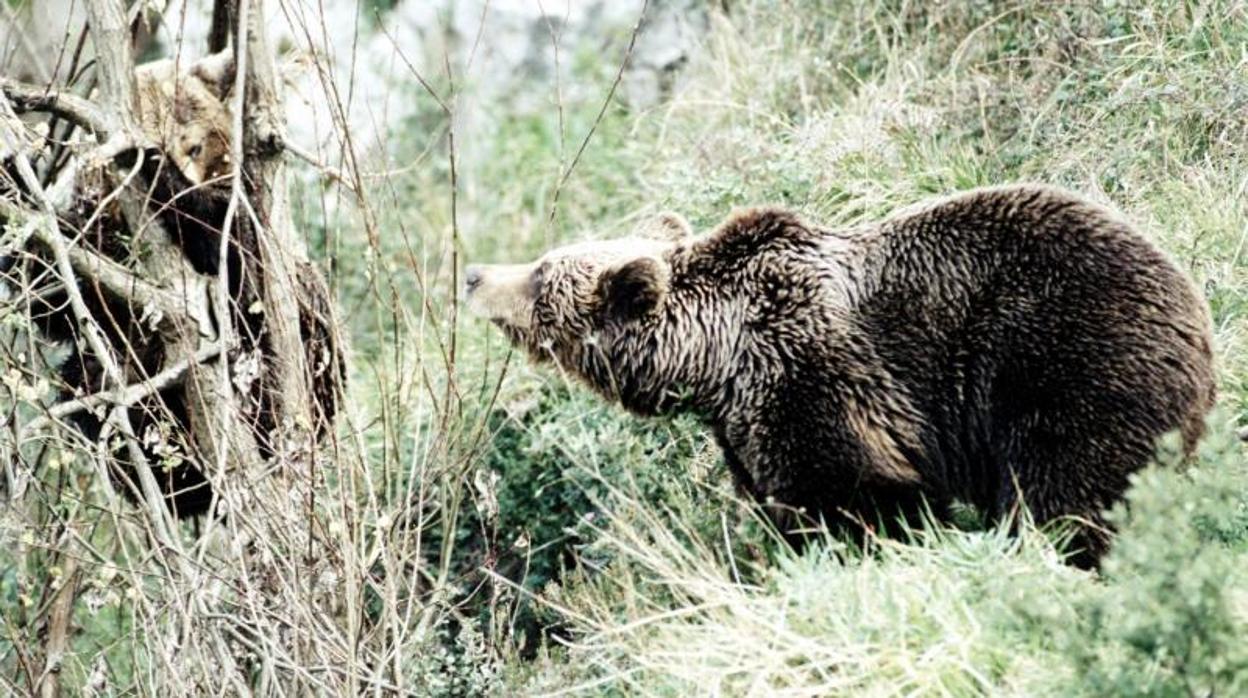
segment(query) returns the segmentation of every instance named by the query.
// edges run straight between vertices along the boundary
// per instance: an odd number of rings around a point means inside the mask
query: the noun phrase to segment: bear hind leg
[[[1081,569],[1095,569],[1112,542],[1113,529],[1104,518],[1104,509],[1117,498],[1110,483],[1102,482],[1098,488],[1090,487],[1078,477],[1080,464],[1067,462],[1070,458],[1051,452],[1033,452],[1034,460],[1020,468],[1008,468],[991,511],[991,518],[1000,525],[1008,525],[1014,534],[1026,520],[1049,532],[1064,531],[1062,550],[1068,555],[1067,562]],[[1125,479],[1118,491],[1125,489]]]

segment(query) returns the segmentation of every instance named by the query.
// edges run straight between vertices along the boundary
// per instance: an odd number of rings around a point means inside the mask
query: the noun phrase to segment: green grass
[[[458,545],[465,576],[493,551],[492,579],[509,601],[504,612],[472,606],[500,647],[499,691],[642,695],[1234,695],[1248,687],[1248,659],[1239,640],[1248,629],[1248,477],[1238,443],[1224,424],[1245,419],[1248,371],[1244,332],[1248,222],[1248,9],[1233,2],[1016,5],[969,3],[820,2],[740,2],[713,23],[670,100],[640,112],[613,103],[550,214],[560,173],[592,123],[615,66],[577,59],[567,81],[582,88],[563,105],[564,134],[555,111],[507,116],[506,105],[484,105],[496,128],[461,165],[460,251],[475,262],[529,259],[562,240],[619,235],[638,217],[673,208],[705,230],[737,206],[777,202],[825,223],[851,226],[926,197],[984,185],[1027,180],[1065,185],[1122,210],[1196,278],[1208,295],[1216,327],[1223,405],[1199,465],[1184,473],[1168,468],[1142,474],[1119,518],[1123,530],[1100,578],[1064,566],[1052,536],[1025,526],[1019,537],[997,529],[929,530],[876,542],[864,553],[830,539],[800,555],[775,540],[750,503],[737,500],[709,437],[690,420],[639,421],[596,399],[552,372],[511,364],[492,407],[487,387],[507,354],[500,337],[473,320],[460,323],[458,376],[472,376],[491,436],[471,467],[486,475],[497,509],[465,515]],[[406,184],[398,213],[445,235],[450,225],[445,161],[433,157]],[[429,248],[418,255],[442,282],[428,284],[434,305],[448,308],[448,257]],[[366,364],[394,349],[381,324],[356,333]],[[344,264],[340,276],[348,304],[357,275]]]
[[[727,695],[1230,695],[1244,690],[1248,667],[1238,639],[1248,628],[1247,479],[1238,442],[1217,423],[1201,464],[1183,475],[1166,469],[1142,475],[1120,520],[1124,529],[1100,579],[1065,567],[1050,538],[1032,530],[1016,538],[997,530],[937,530],[880,542],[866,553],[845,550],[836,540],[800,555],[773,541],[750,507],[730,494],[706,437],[692,424],[652,425],[606,412],[546,373],[513,373],[507,388],[536,393],[534,413],[500,432],[486,467],[498,473],[517,510],[499,517],[537,546],[575,544],[576,572],[523,579],[564,639],[533,662],[512,661],[506,674],[514,690],[656,695],[719,693]],[[1248,234],[1248,91],[1248,12],[1235,3],[1006,6],[990,3],[801,2],[736,4],[730,17],[718,17],[673,100],[640,113],[611,108],[562,199],[553,229],[544,226],[558,144],[553,115],[512,123],[497,134],[499,158],[477,173],[492,196],[469,205],[491,230],[465,233],[465,247],[475,260],[530,258],[545,245],[582,234],[611,236],[644,212],[672,208],[707,229],[738,205],[780,203],[831,224],[852,225],[931,195],[1009,181],[1044,181],[1071,187],[1122,210],[1196,278],[1211,299],[1221,366],[1222,422],[1243,421],[1245,406],[1245,239]],[[508,478],[529,484],[557,479],[573,487],[557,497],[516,497]],[[599,518],[573,535],[559,517],[591,501]],[[565,456],[559,444],[587,439],[611,448]],[[645,450],[664,439],[692,445],[655,460]],[[577,134],[593,103],[566,106]],[[568,492],[590,492],[576,507],[566,507]]]
[[[1176,468],[1149,470],[1137,478],[1128,503],[1115,514],[1121,533],[1100,577],[1065,566],[1051,538],[1026,525],[1017,537],[998,529],[974,531],[927,529],[900,538],[875,540],[864,554],[829,538],[800,555],[780,545],[764,560],[743,557],[717,536],[704,537],[686,527],[686,520],[620,492],[598,542],[615,556],[606,572],[585,576],[544,601],[573,620],[573,643],[526,676],[526,691],[608,686],[624,694],[821,695],[1237,695],[1248,687],[1248,657],[1240,639],[1248,629],[1248,475],[1235,437],[1222,430],[1211,436],[1198,464],[1183,474]]]
[[[1233,0],[1032,4],[903,2],[899,0],[744,0],[717,14],[669,100],[640,111],[613,100],[566,184],[561,176],[596,119],[627,41],[627,27],[564,50],[562,120],[555,107],[517,113],[507,98],[468,102],[483,125],[460,141],[455,216],[451,213],[446,120],[426,94],[412,91],[419,108],[373,167],[393,174],[370,183],[366,210],[339,204],[337,189],[300,189],[295,208],[315,255],[332,263],[332,281],[352,340],[350,446],[324,475],[322,525],[373,566],[346,568],[326,607],[359,606],[355,620],[325,615],[327,635],[388,667],[418,694],[1099,696],[1231,696],[1248,692],[1248,468],[1231,425],[1248,421],[1248,7]],[[599,400],[552,369],[526,367],[491,326],[459,315],[452,280],[456,263],[525,260],[564,240],[619,235],[644,215],[671,208],[706,230],[742,204],[781,203],[829,225],[854,225],[936,194],[1020,180],[1060,183],[1121,210],[1193,275],[1209,297],[1219,358],[1221,403],[1195,466],[1142,472],[1115,519],[1122,529],[1099,577],[1063,565],[1055,531],[985,529],[969,511],[966,526],[873,540],[864,552],[826,536],[801,554],[779,541],[753,504],[739,499],[709,435],[690,418],[641,421]],[[155,654],[145,650],[123,587],[107,579],[90,587],[107,601],[97,618],[82,608],[66,675],[80,682],[98,656],[107,656],[115,687],[148,686]],[[22,547],[0,570],[0,613],[16,619],[51,577],[37,550]],[[526,86],[554,105],[555,84]],[[397,535],[386,523],[419,521]]]

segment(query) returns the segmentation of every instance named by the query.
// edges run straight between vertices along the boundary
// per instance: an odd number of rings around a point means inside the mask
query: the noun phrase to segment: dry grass
[[[84,443],[67,428],[19,445],[22,480],[0,517],[0,682],[15,694],[40,685],[49,630],[70,589],[70,639],[55,663],[64,685],[83,695],[457,695],[539,693],[674,695],[1058,695],[1063,693],[1232,695],[1248,675],[1230,640],[1248,628],[1242,575],[1246,518],[1237,446],[1206,456],[1204,472],[1225,473],[1223,485],[1173,476],[1142,487],[1140,506],[1162,522],[1129,538],[1116,574],[1098,581],[1062,566],[1051,540],[1035,530],[1014,538],[999,530],[941,531],[878,542],[866,555],[831,539],[800,555],[775,540],[750,504],[734,499],[708,436],[689,419],[641,425],[584,395],[560,376],[519,366],[490,328],[458,318],[454,288],[459,254],[496,260],[528,256],[556,240],[616,233],[647,212],[670,207],[709,227],[736,205],[781,202],[828,223],[851,225],[935,193],[1025,178],[1065,184],[1123,209],[1197,277],[1214,309],[1228,419],[1242,419],[1248,385],[1245,326],[1248,213],[1246,7],[1239,2],[1025,5],[792,1],[739,3],[713,23],[669,101],[637,113],[603,101],[620,65],[595,48],[564,46],[562,84],[532,86],[561,97],[548,113],[510,115],[507,103],[473,102],[461,64],[395,54],[395,63],[436,67],[406,81],[421,110],[380,149],[353,140],[345,118],[349,81],[315,84],[332,117],[324,135],[343,156],[325,164],[351,188],[305,180],[295,191],[309,243],[328,265],[353,346],[350,402],[336,439],[321,450],[294,442],[263,473],[213,475],[232,514],[220,521],[180,525],[176,545],[158,545],[146,512],[115,496],[101,472],[107,444]],[[5,419],[31,420],[52,397],[48,367],[58,359],[28,333],[10,298],[0,302]],[[464,103],[481,112],[474,131],[455,133],[478,154],[464,164],[450,149],[453,118]],[[317,14],[291,11],[297,34],[319,35]],[[610,46],[622,57],[632,27],[619,27]],[[1126,638],[1106,616],[1130,618],[1138,634]],[[569,176],[566,145],[588,142]]]

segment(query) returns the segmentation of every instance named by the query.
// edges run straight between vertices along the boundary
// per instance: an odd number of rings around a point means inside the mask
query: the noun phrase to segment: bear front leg
[[[752,424],[745,420],[716,431],[728,464],[738,484],[762,504],[781,533],[800,546],[809,534],[823,524],[837,536],[861,543],[882,530],[893,532],[922,526],[927,519],[948,520],[949,499],[924,486],[915,466],[903,459],[900,448],[882,449],[882,435],[868,442],[850,420],[810,419],[836,413],[832,410],[816,410],[780,407]]]

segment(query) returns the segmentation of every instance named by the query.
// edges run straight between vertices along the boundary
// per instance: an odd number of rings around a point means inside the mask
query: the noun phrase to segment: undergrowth
[[[474,118],[453,120],[413,84],[416,112],[392,131],[358,200],[326,180],[297,187],[294,212],[316,257],[326,264],[352,344],[350,410],[308,519],[333,545],[332,574],[291,586],[293,608],[267,603],[247,641],[282,649],[295,627],[316,663],[291,669],[290,658],[237,648],[262,694],[294,675],[309,686],[395,687],[420,695],[808,695],[1231,696],[1248,692],[1248,470],[1232,425],[1248,421],[1248,249],[1248,7],[1240,0],[1081,3],[909,2],[898,0],[745,0],[711,4],[709,28],[661,103],[640,109],[613,98],[597,119],[629,38],[629,26],[563,49],[560,82],[526,84],[524,110],[508,94],[458,101]],[[464,261],[516,261],[573,238],[618,236],[645,215],[671,208],[708,230],[738,205],[783,204],[827,225],[856,225],[932,195],[1024,179],[1064,185],[1117,208],[1191,273],[1210,300],[1220,367],[1221,405],[1195,463],[1185,469],[1164,451],[1112,515],[1121,531],[1099,575],[1065,566],[1056,532],[984,527],[970,511],[959,528],[930,527],[873,540],[861,551],[824,534],[796,552],[736,493],[709,434],[691,418],[642,421],[606,404],[550,367],[525,367],[493,327],[460,316],[453,280]],[[84,685],[99,674],[116,694],[159,694],[183,621],[163,579],[101,522],[82,530],[117,560],[85,560],[63,685]],[[86,493],[45,505],[36,521],[0,517],[0,661],[15,674],[40,630],[27,622],[63,582],[56,566],[68,514],[99,506],[89,461],[68,456],[41,473],[46,490]],[[472,75],[428,73],[427,83],[444,98],[472,86]],[[457,143],[454,189],[447,154],[452,131]],[[135,626],[139,617],[166,619],[159,628]],[[221,598],[251,598],[225,585]]]
[[[587,552],[609,564],[586,565],[536,594],[537,603],[562,621],[553,644],[533,663],[512,665],[511,680],[525,691],[660,695],[1233,695],[1244,690],[1248,669],[1240,641],[1248,626],[1248,477],[1238,440],[1226,425],[1244,420],[1244,243],[1248,230],[1248,91],[1248,10],[1241,2],[1024,5],[799,2],[747,2],[718,17],[672,100],[643,113],[612,112],[633,137],[619,143],[609,138],[586,154],[587,179],[602,167],[630,172],[629,186],[578,194],[634,214],[674,208],[705,230],[735,206],[777,202],[832,225],[854,225],[931,195],[1024,179],[1068,186],[1122,210],[1195,277],[1210,299],[1221,366],[1222,405],[1196,465],[1185,471],[1171,455],[1136,478],[1127,502],[1113,514],[1122,530],[1100,576],[1065,566],[1052,532],[929,529],[878,541],[863,553],[829,538],[800,553],[778,543],[731,492],[672,481],[698,504],[674,511],[655,493],[616,479]],[[601,237],[620,232],[610,218],[588,232]],[[647,470],[646,459],[621,461],[632,474]]]

